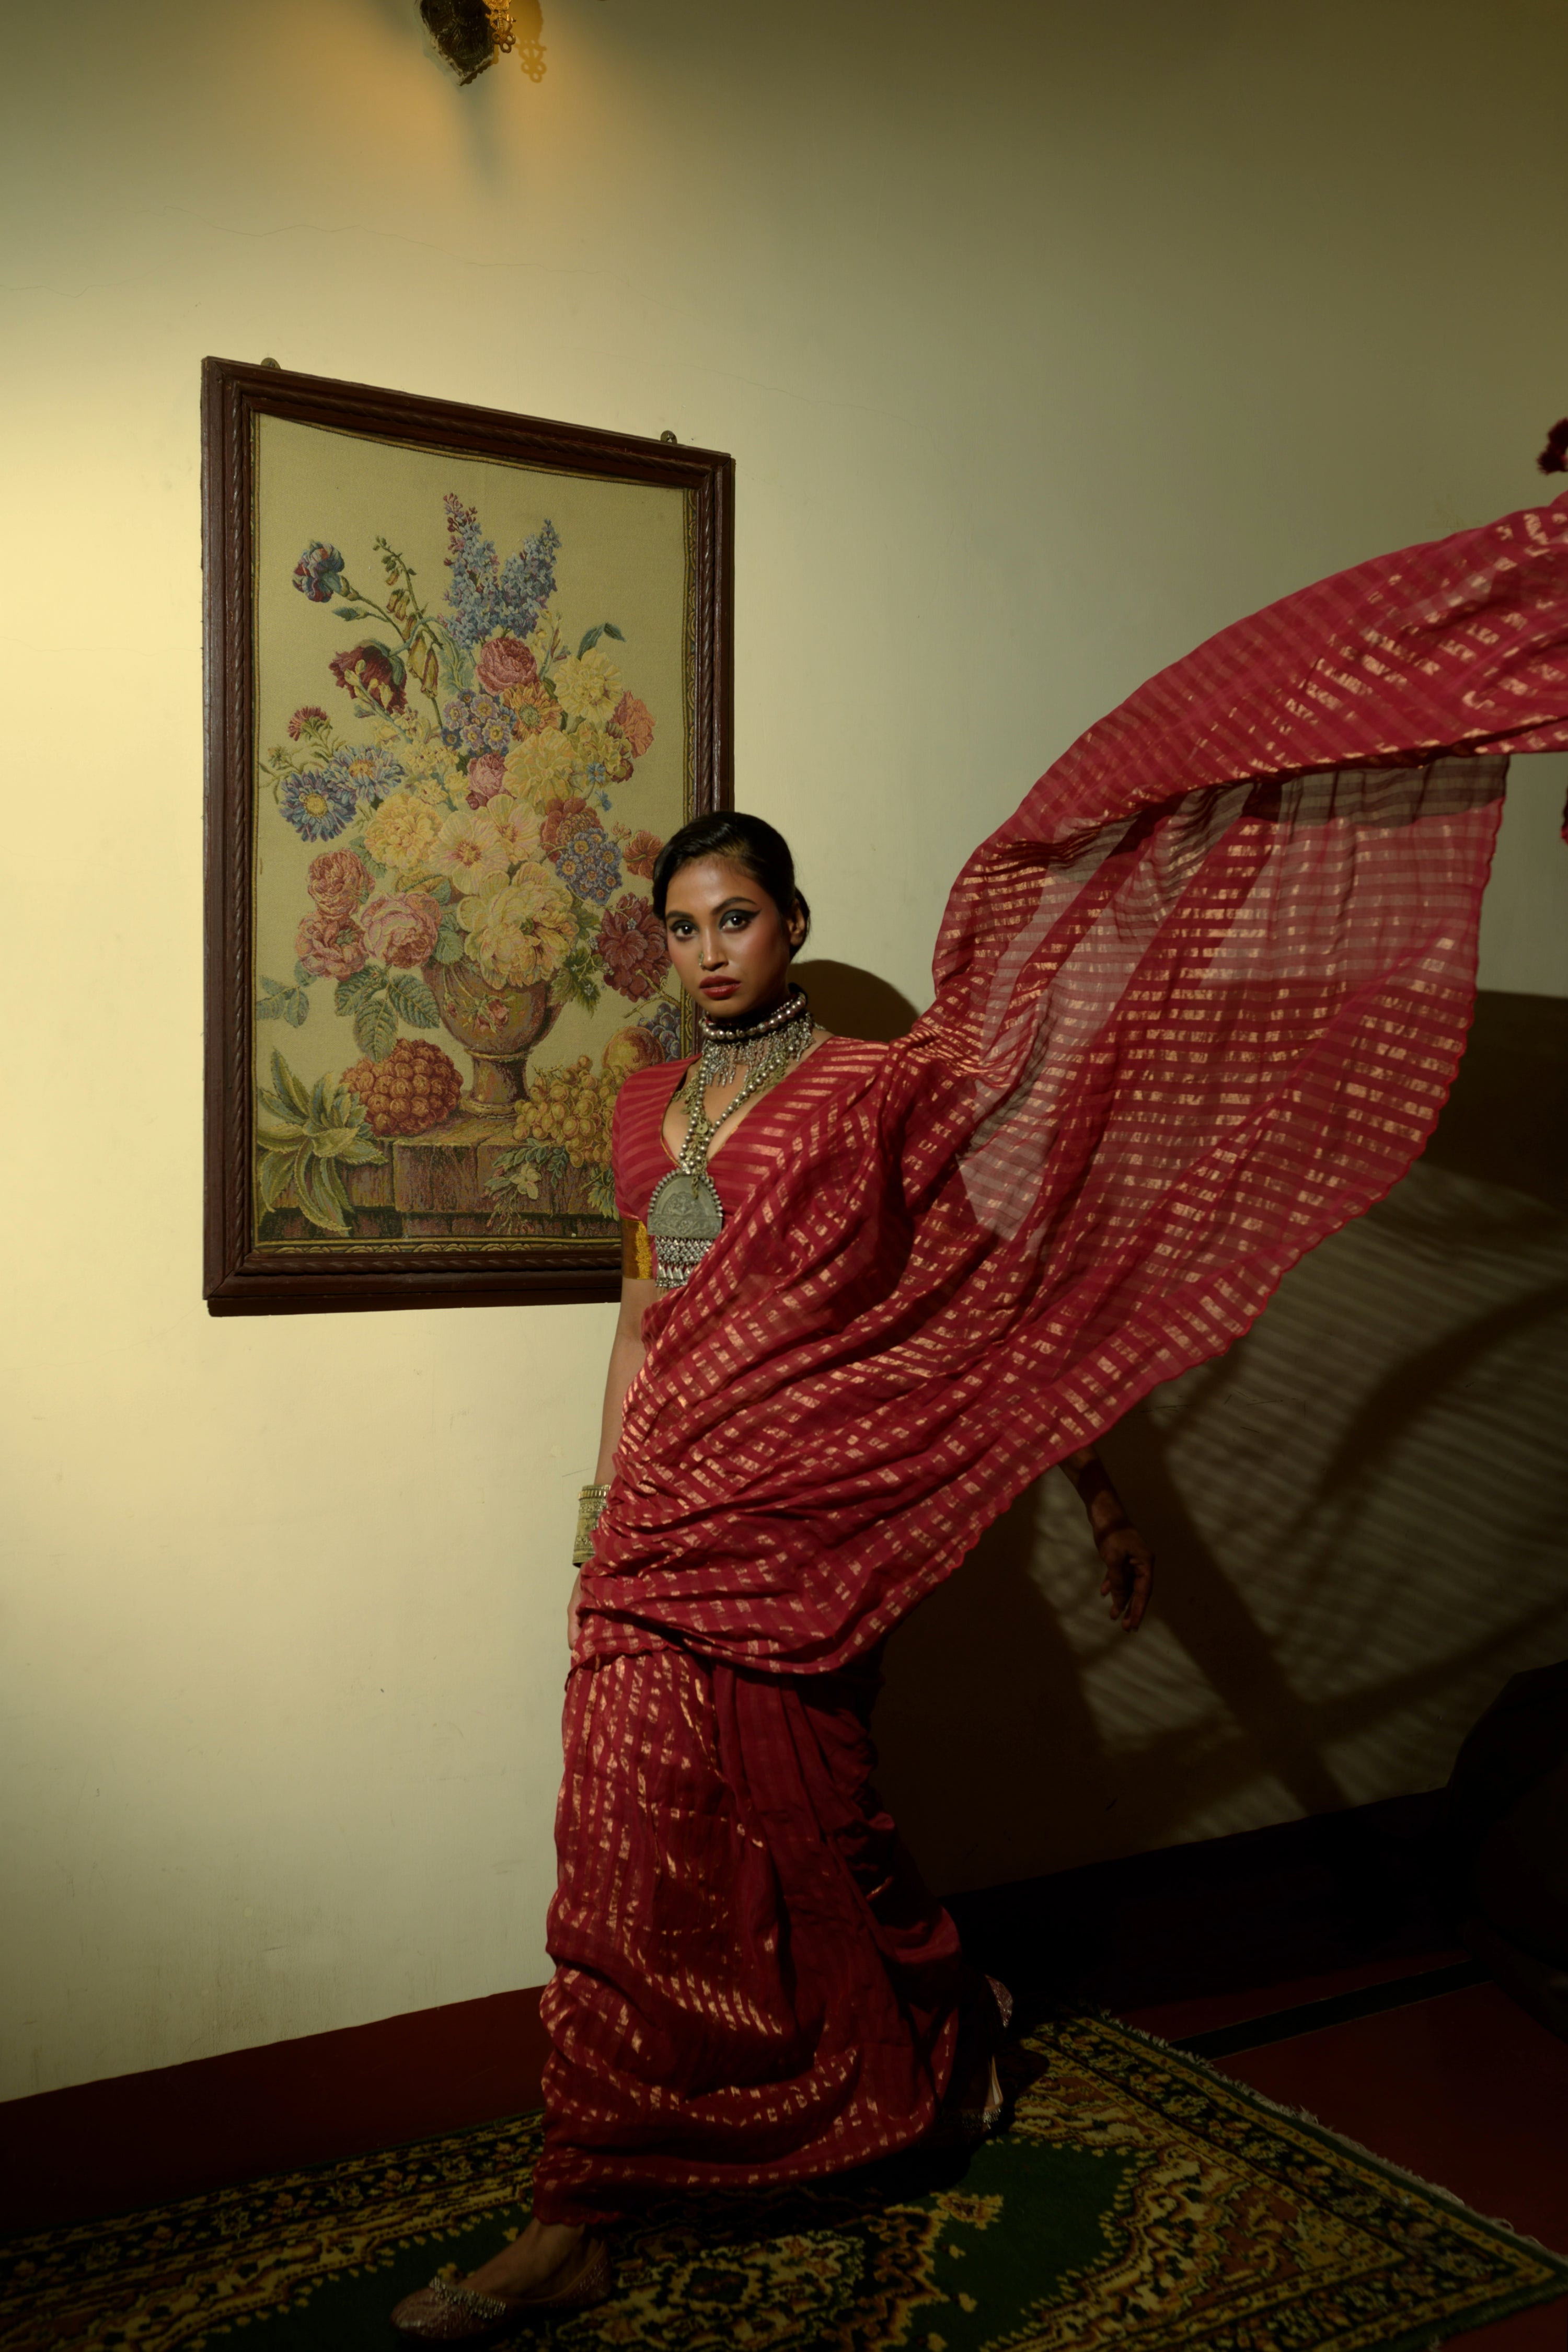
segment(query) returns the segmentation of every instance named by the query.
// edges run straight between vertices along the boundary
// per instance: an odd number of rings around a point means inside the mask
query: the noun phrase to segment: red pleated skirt
[[[776,1675],[731,1670],[668,1646],[575,1666],[565,1692],[565,1774],[557,1819],[559,1879],[548,1929],[555,1972],[542,2005],[552,2049],[544,2077],[547,2131],[532,2189],[534,2213],[546,2222],[605,2222],[652,2190],[753,2185],[837,2172],[916,2142],[931,2126],[952,2071],[964,1972],[953,1923],[924,1887],[873,1790],[869,1714],[879,1678],[876,1660],[830,1675]]]

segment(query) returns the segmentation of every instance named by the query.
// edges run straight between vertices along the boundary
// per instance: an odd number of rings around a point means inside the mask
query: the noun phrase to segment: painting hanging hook
[[[420,0],[420,16],[438,52],[464,85],[475,79],[502,53],[514,54],[524,73],[537,83],[546,72],[540,0]]]

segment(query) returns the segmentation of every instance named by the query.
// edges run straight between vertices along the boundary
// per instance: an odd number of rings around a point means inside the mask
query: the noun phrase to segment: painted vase
[[[465,958],[451,964],[429,964],[426,974],[446,1028],[469,1054],[474,1068],[473,1087],[460,1097],[460,1108],[470,1116],[510,1118],[518,1101],[526,1094],[527,1056],[552,1027],[561,1007],[552,1000],[550,982],[544,981],[527,987],[495,987]]]

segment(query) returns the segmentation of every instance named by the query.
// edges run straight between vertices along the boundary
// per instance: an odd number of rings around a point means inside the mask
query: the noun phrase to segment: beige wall
[[[1562,22],[1553,0],[853,0],[768,8],[718,0],[545,0],[549,77],[534,88],[509,66],[459,92],[426,56],[412,0],[159,0],[146,9],[80,0],[67,27],[12,9],[0,36],[6,548],[0,576],[7,865],[4,950],[5,1456],[4,2078],[11,2095],[540,1980],[572,1497],[590,1459],[606,1308],[209,1321],[200,1304],[198,360],[210,352],[723,446],[739,460],[738,727],[742,800],[789,826],[819,913],[818,950],[922,1000],[932,929],[957,863],[1079,727],[1226,619],[1333,566],[1531,499],[1542,431],[1568,404]],[[963,1672],[933,1673],[951,1615],[910,1629],[888,1695],[889,1772],[938,1879],[966,1884],[1434,1780],[1483,1684],[1561,1643],[1559,1525],[1533,1486],[1527,1568],[1457,1550],[1440,1606],[1423,1586],[1424,1461],[1465,1454],[1464,1402],[1353,1468],[1388,1574],[1348,1573],[1319,1495],[1373,1383],[1440,1333],[1448,1267],[1528,1301],[1563,1258],[1563,1218],[1487,1165],[1335,1244],[1249,1343],[1247,1380],[1276,1413],[1226,1418],[1236,1373],[1205,1370],[1151,1408],[1128,1459],[1169,1556],[1172,1608],[1136,1654],[1116,1651],[1076,1602],[1070,1538],[1005,1529],[956,1599]],[[1491,984],[1547,1006],[1568,990],[1564,869],[1549,848],[1553,773],[1529,780],[1488,920]],[[1529,1353],[1483,1367],[1487,1411],[1534,1444]],[[965,1770],[927,1776],[932,1721]]]

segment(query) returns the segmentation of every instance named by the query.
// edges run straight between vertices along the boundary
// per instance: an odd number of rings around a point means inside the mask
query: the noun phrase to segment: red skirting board
[[[537,2107],[547,2043],[539,2016],[540,1988],[531,1988],[0,2104],[0,2229],[43,2228],[163,2201],[247,2179],[396,2145]]]

